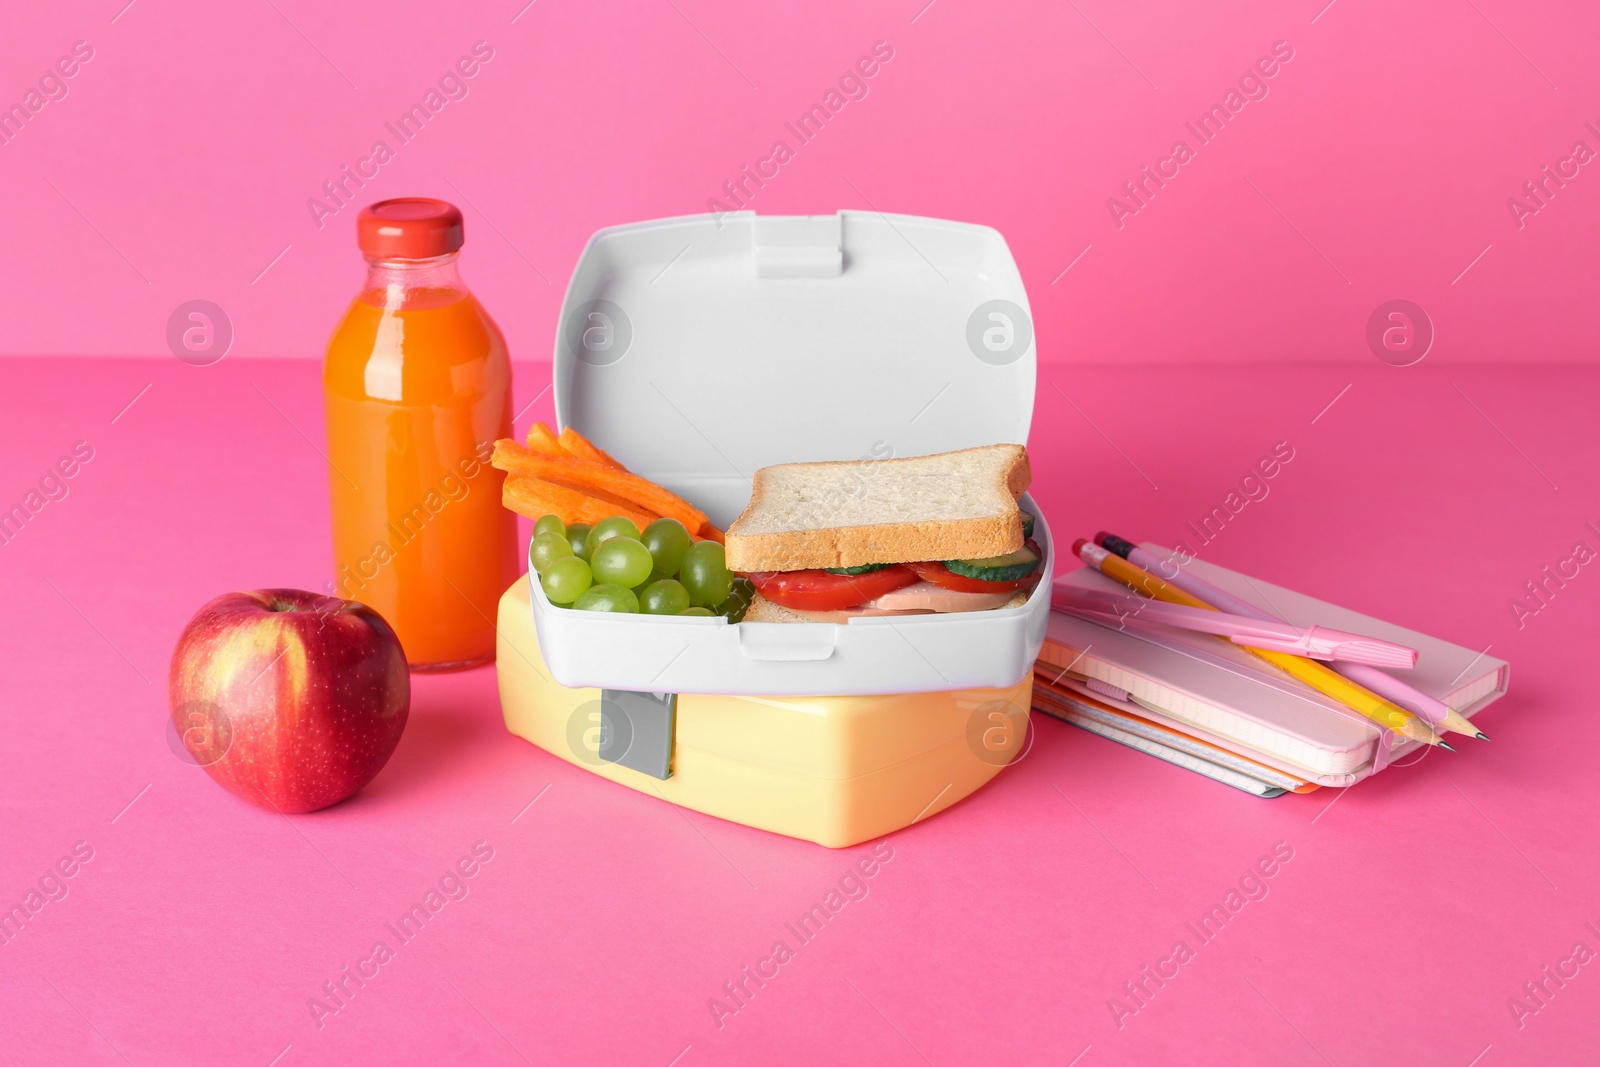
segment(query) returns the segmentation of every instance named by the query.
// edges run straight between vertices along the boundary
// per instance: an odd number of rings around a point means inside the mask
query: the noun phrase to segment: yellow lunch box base
[[[929,817],[968,796],[994,777],[1023,747],[1031,698],[1032,672],[1012,687],[882,696],[768,697],[680,694],[677,700],[669,776],[664,779],[600,758],[600,690],[567,688],[551,679],[539,654],[526,574],[504,593],[499,604],[497,670],[503,713],[508,730],[561,758],[627,787],[720,818],[839,849],[871,839]]]

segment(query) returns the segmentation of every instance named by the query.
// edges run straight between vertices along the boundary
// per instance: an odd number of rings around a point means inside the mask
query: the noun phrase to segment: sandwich
[[[1033,517],[1020,509],[1016,501],[1032,480],[1026,450],[1022,445],[1001,444],[922,457],[857,461],[780,464],[756,471],[750,503],[726,532],[726,565],[750,579],[756,590],[745,622],[845,622],[852,617],[977,611],[1020,606],[1041,578],[1043,552],[1032,537]]]

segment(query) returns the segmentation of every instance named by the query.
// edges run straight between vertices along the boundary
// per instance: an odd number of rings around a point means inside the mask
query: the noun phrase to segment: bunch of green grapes
[[[558,516],[546,515],[536,522],[529,561],[551,603],[579,610],[626,612],[661,615],[722,616],[733,622],[741,620],[755,592],[747,578],[733,576],[726,568],[723,546],[711,540],[694,542],[683,524],[671,518],[656,519],[641,532],[633,521],[623,516],[611,516],[591,525],[565,526]]]

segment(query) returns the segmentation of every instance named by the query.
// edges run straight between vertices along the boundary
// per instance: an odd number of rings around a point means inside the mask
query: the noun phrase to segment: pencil
[[[1433,725],[1446,730],[1485,740],[1489,739],[1485,733],[1457,710],[1446,705],[1445,715]]]
[[[1437,731],[1449,731],[1487,740],[1488,736],[1458,711],[1403,680],[1369,664],[1350,662],[1336,662],[1329,667],[1359,685],[1417,715]],[[1273,621],[1277,617],[1177,566],[1167,580],[1179,589],[1203,600],[1221,611]],[[1095,543],[1146,571],[1165,570],[1164,561],[1126,539],[1102,531],[1096,535]]]
[[[1238,646],[1272,664],[1301,682],[1406,738],[1454,751],[1422,720],[1398,705],[1372,692],[1314,661],[1285,653]],[[1102,573],[1154,599],[1213,610],[1214,606],[1181,590],[1101,547],[1081,539],[1073,545],[1074,554]]]

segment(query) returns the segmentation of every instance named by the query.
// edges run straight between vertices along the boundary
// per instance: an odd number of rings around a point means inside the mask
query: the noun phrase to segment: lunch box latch
[[[746,660],[774,662],[820,661],[830,658],[834,654],[837,631],[836,626],[801,626],[785,623],[743,622],[738,627],[740,651]]]
[[[662,780],[671,777],[675,730],[677,693],[601,689],[601,729],[598,753],[601,760],[629,768]]]
[[[755,276],[762,278],[810,278],[839,276],[843,272],[842,228],[840,215],[821,216],[755,216],[752,231]]]

